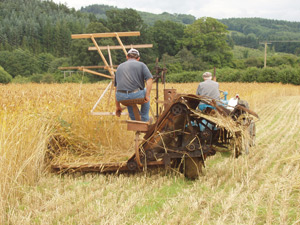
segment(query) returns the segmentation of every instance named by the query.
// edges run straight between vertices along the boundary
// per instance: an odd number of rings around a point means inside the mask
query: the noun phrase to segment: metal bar
[[[124,37],[131,36],[140,36],[140,32],[138,31],[134,31],[132,32],[125,32],[103,33],[98,33],[82,34],[75,34],[71,35],[71,38],[74,39],[91,38],[99,38],[104,37],[102,38],[112,37],[116,37],[117,34],[120,37],[126,36]]]
[[[164,162],[162,161],[149,161],[151,162],[147,162],[147,166],[160,165],[164,165]]]

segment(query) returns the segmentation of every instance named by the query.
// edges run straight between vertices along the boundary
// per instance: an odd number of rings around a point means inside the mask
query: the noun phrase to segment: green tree
[[[87,34],[88,33],[101,33],[108,32],[110,31],[106,26],[105,27],[103,23],[99,22],[90,22],[86,29]]]
[[[297,56],[289,54],[285,54],[283,55],[276,55],[271,57],[267,59],[267,65],[270,66],[274,67],[276,66],[285,65],[296,66],[297,64]]]
[[[264,64],[264,60],[263,58],[251,57],[249,59],[248,57],[245,61],[245,66],[248,67],[255,67],[262,68]]]
[[[56,23],[55,32],[56,51],[55,51],[57,56],[63,57],[67,56],[70,49],[71,43],[71,32],[68,27],[68,24],[65,22],[60,22],[60,21]]]
[[[121,37],[123,44],[129,44],[148,43],[149,39],[149,33],[147,33],[147,25],[143,21],[141,17],[136,10],[130,9],[118,10],[114,9],[112,10],[106,11],[107,21],[107,26],[111,32],[123,32],[136,31],[140,31],[141,36],[129,37]],[[149,60],[155,61],[147,56],[152,55],[152,50],[146,49],[141,49],[140,54],[141,52],[141,57],[142,61],[151,61]],[[116,63],[122,63],[125,59],[123,51],[116,51]],[[118,46],[118,42],[114,39],[115,42]]]
[[[41,81],[43,83],[54,83],[55,81],[55,79],[53,75],[51,74],[47,74],[49,73],[45,74],[44,74]]]
[[[75,40],[72,42],[71,53],[71,64],[75,66],[85,66],[98,65],[101,60],[101,59],[97,51],[89,51],[88,48],[92,46],[95,46],[89,40],[85,39],[77,39],[79,40]]]
[[[241,79],[242,82],[252,82],[257,81],[257,79],[261,71],[262,70],[256,67],[250,67],[245,70],[242,70]]]
[[[131,9],[127,9],[121,10],[112,9],[107,11],[106,12],[108,27],[111,31],[115,32],[128,31],[139,31],[143,28],[144,24],[142,19],[140,15],[138,14],[136,10]]]
[[[6,70],[11,66],[10,61],[10,60],[12,56],[12,52],[8,51],[0,51],[0,65]]]
[[[2,83],[6,84],[12,81],[12,76],[8,73],[0,66],[0,83]]]
[[[279,70],[280,69],[276,68],[267,67],[262,69],[260,74],[258,75],[257,80],[259,82],[276,82]]]
[[[153,27],[151,28],[154,41],[156,42],[156,46],[158,50],[159,55],[160,59],[162,55],[166,53],[171,56],[173,56],[179,51],[180,47],[178,43],[178,41],[182,38],[184,34],[184,30],[185,26],[182,24],[174,22],[168,21],[156,21]]]
[[[202,61],[207,62],[212,66],[216,66],[217,67],[229,65],[231,61],[233,56],[230,48],[226,41],[227,39],[227,33],[226,26],[213,18],[208,17],[204,17],[197,20],[192,24],[187,26],[184,32],[184,37],[182,43],[185,47],[193,53],[196,57],[200,57]]]
[[[76,55],[72,54],[72,62],[74,59],[74,61],[78,60],[82,62],[86,61],[90,64],[80,64],[83,65],[103,65],[102,60],[98,52],[96,51],[87,51],[86,44],[83,50],[83,48],[77,45],[77,48],[79,47],[79,49],[73,49],[75,50],[73,51],[77,51],[79,55],[78,56],[76,60]],[[99,22],[91,22],[88,26],[86,30],[87,33],[103,33],[110,32],[110,31],[103,23]],[[115,44],[112,38],[98,38],[96,43],[100,46],[111,46],[115,45]],[[101,51],[109,64],[108,54],[108,51],[104,50]],[[111,54],[112,60],[112,62],[116,62],[115,61],[116,54]],[[94,48],[94,44],[90,41],[89,42],[89,46],[93,46]],[[85,53],[85,58],[86,59],[82,58]],[[72,48],[74,47],[76,48],[74,44]],[[115,50],[111,50],[112,53]],[[81,54],[80,51],[84,51]],[[83,44],[86,43],[85,41]],[[81,59],[78,58],[81,57]]]
[[[28,50],[16,49],[8,56],[10,56],[7,60],[6,71],[14,77],[18,75],[26,76],[30,76],[31,74],[40,72],[38,61]]]
[[[59,73],[63,72],[59,70],[58,67],[63,66],[61,67],[65,66],[69,66],[70,64],[70,60],[67,58],[58,58],[54,59],[50,64],[49,67],[48,72],[53,73]]]
[[[47,72],[49,68],[50,64],[55,58],[52,54],[48,53],[42,53],[38,55],[37,58],[40,69],[40,71],[45,72]]]

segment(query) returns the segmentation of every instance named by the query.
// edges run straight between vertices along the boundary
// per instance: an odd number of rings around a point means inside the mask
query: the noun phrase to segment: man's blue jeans
[[[124,93],[116,92],[116,97],[117,101],[127,100],[130,99],[145,98],[146,90],[146,89],[133,93]],[[140,113],[141,117],[141,120],[146,122],[149,121],[149,115],[150,105],[150,101],[148,101],[148,102],[141,105]],[[128,111],[130,119],[132,120],[136,120],[135,119],[132,106],[127,106]]]

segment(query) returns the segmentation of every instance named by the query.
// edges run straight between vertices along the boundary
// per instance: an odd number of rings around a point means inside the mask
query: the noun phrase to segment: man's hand
[[[150,97],[149,96],[145,96],[144,101],[144,103],[146,103],[150,101]]]
[[[116,112],[115,113],[117,117],[120,117],[121,116],[122,108],[120,107],[116,107]]]

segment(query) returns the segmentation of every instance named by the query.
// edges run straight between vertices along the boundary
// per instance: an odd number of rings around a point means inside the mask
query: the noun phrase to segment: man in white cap
[[[210,98],[219,100],[220,99],[219,84],[216,82],[212,80],[212,75],[210,72],[206,72],[202,75],[204,80],[204,81],[199,83],[199,85],[196,92],[196,95],[206,96]]]
[[[144,98],[144,104],[142,104],[140,112],[141,116],[141,120],[146,122],[149,121],[150,99],[150,94],[152,87],[152,83],[153,77],[150,71],[146,65],[142,62],[140,62],[140,55],[138,50],[131,48],[127,53],[127,61],[119,65],[116,72],[115,80],[116,104],[116,115],[119,116],[121,115],[122,109],[119,101],[131,99]],[[130,118],[135,121],[133,110],[131,106],[127,106]],[[144,86],[146,82],[146,87]]]

